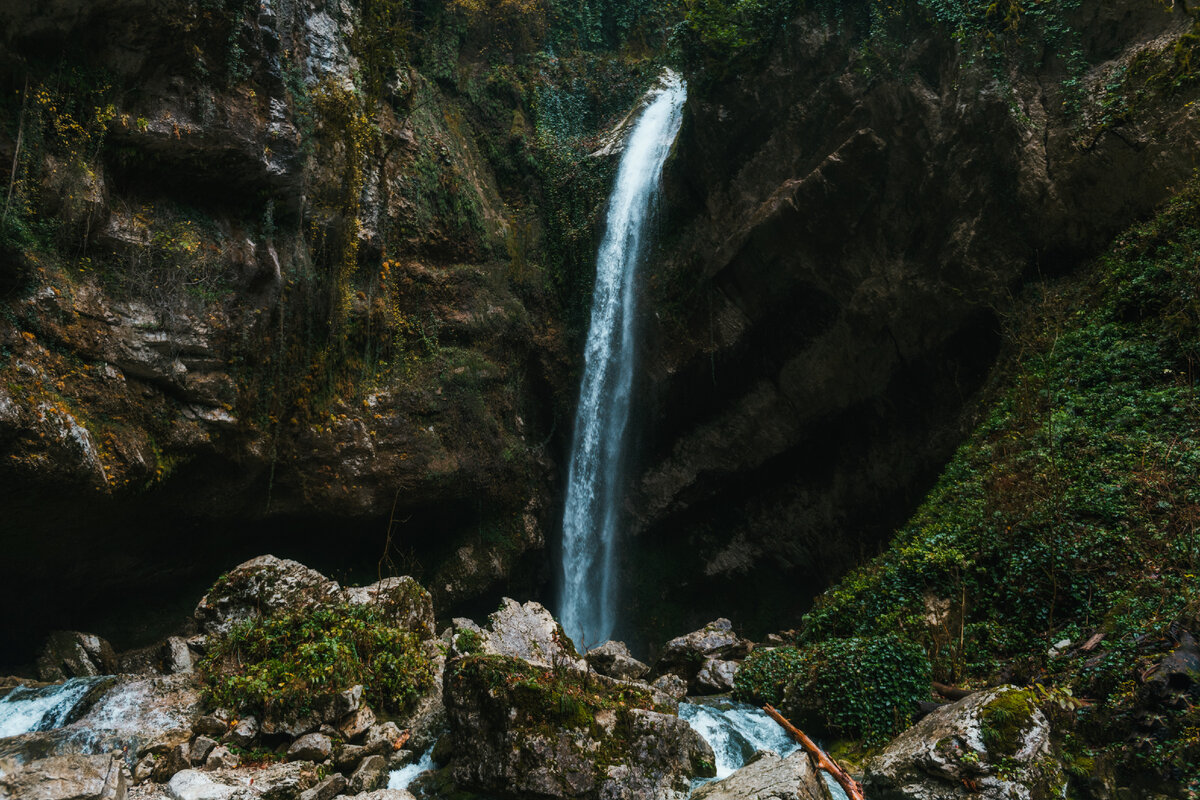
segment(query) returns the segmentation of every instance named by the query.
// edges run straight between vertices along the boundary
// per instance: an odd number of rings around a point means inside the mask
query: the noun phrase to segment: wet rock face
[[[1065,783],[1061,762],[1052,754],[1050,721],[1032,698],[1030,690],[1004,687],[978,692],[955,703],[938,708],[892,741],[882,753],[867,762],[864,783],[865,795],[882,800],[944,800],[976,798],[987,800],[1046,800],[1059,796]]]
[[[717,81],[691,74],[684,125],[664,177],[666,250],[648,281],[646,378],[648,448],[634,498],[633,525],[642,535],[628,550],[643,616],[675,610],[667,629],[700,622],[725,607],[732,591],[747,602],[738,622],[749,623],[761,606],[759,627],[792,612],[908,515],[965,430],[959,418],[996,355],[998,326],[993,309],[1004,309],[1008,293],[1025,275],[1069,269],[1163,199],[1188,174],[1199,134],[1183,97],[1150,97],[1136,118],[1114,130],[1094,130],[1094,148],[1076,146],[1090,119],[1063,112],[1064,72],[1052,63],[1036,74],[1018,70],[1005,88],[950,41],[917,25],[894,66],[866,69],[853,34],[837,33],[814,14],[795,19],[760,69]],[[1078,20],[1089,63],[1085,107],[1128,59],[1148,48],[1168,47],[1193,24],[1178,8],[1165,14],[1145,2],[1085,3]]]

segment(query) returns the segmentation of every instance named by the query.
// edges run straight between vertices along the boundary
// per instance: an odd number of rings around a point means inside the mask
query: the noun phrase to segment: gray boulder
[[[633,658],[627,646],[621,642],[609,641],[587,652],[585,659],[594,670],[604,675],[623,680],[638,680],[649,672],[649,666]]]
[[[395,750],[395,744],[401,738],[402,732],[395,723],[390,721],[372,726],[367,732],[363,740],[363,746],[365,754],[382,755],[388,755]]]
[[[341,597],[341,586],[320,573],[294,561],[265,555],[243,562],[218,580],[197,606],[194,615],[204,633],[224,635],[238,622],[284,610],[293,611],[336,600]]]
[[[654,667],[654,674],[659,676],[670,673],[677,675],[687,681],[690,689],[699,689],[697,677],[701,667],[711,660],[733,661],[742,659],[749,653],[753,645],[749,640],[741,638],[735,633],[729,620],[722,618],[708,624],[704,628],[671,640],[665,645]]]
[[[236,722],[238,723],[227,733],[226,738],[229,743],[239,747],[245,747],[251,744],[258,734],[259,728],[257,719],[253,716],[248,716]]]
[[[1051,751],[1051,723],[1039,706],[1032,691],[1006,686],[975,693],[957,702],[940,707],[901,734],[885,750],[865,764],[864,793],[873,800],[1041,800],[1062,795],[1058,789],[1066,784],[1060,764]]]
[[[830,795],[820,774],[815,770],[809,757],[803,750],[797,750],[785,758],[771,751],[760,751],[741,768],[726,778],[699,787],[692,795],[693,800],[798,800],[830,800]]]
[[[502,598],[500,609],[490,615],[488,628],[481,628],[469,620],[456,618],[453,622],[459,632],[468,631],[478,637],[480,644],[479,652],[494,655],[510,656],[531,663],[555,669],[588,670],[587,662],[580,657],[573,644],[547,609],[537,602],[518,603],[510,598]]]
[[[347,781],[341,773],[334,773],[323,780],[313,787],[304,791],[299,795],[298,800],[332,800],[347,788]]]
[[[294,741],[287,751],[288,761],[309,761],[319,763],[324,761],[332,755],[332,743],[329,737],[319,733],[311,733],[303,736]]]
[[[129,782],[129,778],[120,760],[107,755],[65,755],[37,760],[24,765],[0,765],[0,797],[24,800],[124,800]]]
[[[385,787],[388,781],[388,764],[385,758],[379,755],[372,755],[364,758],[351,777],[349,783],[351,794],[357,794]]]
[[[340,795],[334,800],[416,800],[413,794],[406,790],[398,789],[380,789],[351,797],[346,795]]]
[[[706,660],[696,676],[694,684],[698,694],[714,694],[730,692],[733,690],[735,676],[740,666],[740,662],[728,660],[711,658]]]

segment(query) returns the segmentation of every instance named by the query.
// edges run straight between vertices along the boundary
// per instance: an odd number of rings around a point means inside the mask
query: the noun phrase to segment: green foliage
[[[860,739],[869,745],[883,743],[909,725],[919,702],[929,698],[931,681],[930,663],[922,647],[893,635],[828,640],[801,648],[794,663],[798,667],[785,692],[784,712],[796,719],[813,721],[834,733]]]
[[[806,660],[796,647],[785,646],[776,648],[755,650],[745,659],[735,676],[733,695],[738,700],[759,705],[764,704],[779,705],[783,702],[786,685],[803,669]]]
[[[1124,233],[1085,278],[1039,288],[1030,308],[1009,333],[1012,357],[984,420],[954,458],[913,519],[898,532],[889,550],[821,596],[803,622],[802,641],[900,632],[928,648],[935,676],[947,681],[993,681],[1001,671],[1009,681],[1048,673],[1056,686],[1097,700],[1086,713],[1092,743],[1112,745],[1114,756],[1131,771],[1168,776],[1194,762],[1195,712],[1171,714],[1152,745],[1110,744],[1140,737],[1136,720],[1144,716],[1147,699],[1139,677],[1161,658],[1173,625],[1200,627],[1200,454],[1200,418],[1196,367],[1200,357],[1200,183],[1194,179],[1157,217]],[[1048,645],[1062,638],[1078,643],[1096,633],[1105,636],[1091,652],[1051,658]]]
[[[679,44],[685,59],[717,76],[730,75],[764,58],[790,21],[800,12],[812,12],[831,28],[852,34],[862,44],[863,52],[885,61],[910,43],[912,26],[934,26],[962,45],[968,56],[990,59],[996,65],[1020,59],[1037,63],[1047,56],[1058,58],[1067,66],[1071,81],[1076,81],[1083,66],[1078,33],[1068,21],[1081,0],[969,0],[960,3],[949,0],[911,0],[895,3],[878,0],[687,0],[687,16]]]
[[[378,607],[367,605],[335,605],[255,619],[239,624],[224,638],[217,640],[199,666],[206,684],[206,701],[212,705],[263,714],[272,713],[307,712],[322,697],[362,683],[366,700],[377,710],[401,712],[433,684],[435,677],[430,657],[418,634],[395,626],[385,618]]]

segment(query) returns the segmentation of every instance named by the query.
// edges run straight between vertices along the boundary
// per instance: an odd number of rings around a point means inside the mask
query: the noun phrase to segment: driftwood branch
[[[762,709],[801,744],[815,762],[817,767],[826,771],[838,782],[851,800],[864,800],[861,787],[835,762],[826,754],[806,735],[793,725],[768,703]]]

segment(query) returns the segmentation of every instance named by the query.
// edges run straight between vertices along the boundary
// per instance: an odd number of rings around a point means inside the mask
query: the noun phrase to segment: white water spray
[[[559,616],[566,631],[578,647],[588,648],[611,637],[615,623],[615,543],[617,539],[624,438],[629,415],[634,366],[635,275],[643,243],[643,232],[670,148],[680,127],[687,88],[679,76],[668,70],[648,98],[648,102],[626,143],[610,198],[606,229],[598,254],[591,318],[585,351],[585,366],[575,424],[563,526],[563,579]]]

